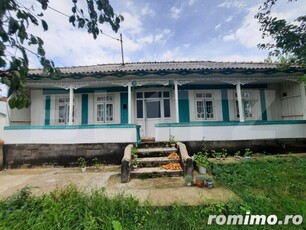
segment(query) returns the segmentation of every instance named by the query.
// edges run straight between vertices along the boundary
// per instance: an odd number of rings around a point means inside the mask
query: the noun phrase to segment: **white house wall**
[[[19,109],[21,110],[15,109],[10,109],[8,110],[8,114],[10,122],[10,126],[11,125],[19,126],[30,125],[31,121],[31,112],[30,108],[25,108],[23,109]]]
[[[79,129],[28,129],[6,130],[4,132],[5,143],[8,144],[70,144],[93,143],[126,143],[136,142],[136,128],[97,128]]]
[[[298,120],[303,119],[303,110],[301,105],[302,105],[300,88],[299,84],[292,82],[281,83],[281,96],[282,118],[284,120]]]
[[[248,125],[208,126],[196,126],[186,127],[182,126],[174,127],[157,127],[155,131],[155,137],[156,141],[168,141],[170,136],[173,135],[177,141],[219,141],[242,140],[263,140],[272,139],[295,138],[306,138],[306,124],[274,124],[272,125]]]
[[[35,126],[44,125],[44,118],[45,114],[44,112],[45,102],[42,90],[38,89],[40,90],[31,90],[31,108],[30,106],[31,112],[31,126]]]
[[[266,104],[267,112],[267,116],[268,120],[282,120],[282,109],[280,97],[280,84],[269,84],[267,89],[265,91]]]

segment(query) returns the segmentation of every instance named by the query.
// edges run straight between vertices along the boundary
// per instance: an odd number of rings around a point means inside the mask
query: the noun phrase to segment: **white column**
[[[132,122],[132,98],[131,91],[132,83],[130,83],[132,82],[128,83],[128,124],[131,124]]]
[[[178,85],[177,81],[174,81],[174,86],[175,102],[175,106],[176,118],[176,122],[179,123],[179,112],[178,97]]]
[[[239,114],[240,122],[244,122],[245,118],[244,120],[244,114],[242,101],[241,90],[241,84],[239,80],[236,85],[236,89],[238,102],[238,106]]]
[[[69,88],[69,111],[68,124],[71,125],[73,124],[73,99],[74,95],[73,92],[73,88],[71,85]]]
[[[300,85],[300,91],[302,106],[303,120],[306,120],[306,99],[305,90],[305,86],[304,82],[301,82]]]

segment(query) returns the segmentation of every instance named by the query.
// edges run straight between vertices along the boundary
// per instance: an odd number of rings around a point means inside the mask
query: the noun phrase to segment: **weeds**
[[[113,196],[107,196],[104,189],[97,190],[89,194],[83,192],[72,185],[66,187],[41,196],[32,196],[29,187],[22,189],[19,193],[0,202],[0,229],[32,229],[36,230],[45,229],[113,229],[117,230],[124,229],[235,229],[303,229],[305,225],[296,227],[291,225],[283,226],[227,226],[207,225],[208,215],[221,215],[239,214],[243,215],[250,210],[252,214],[267,215],[276,215],[282,218],[285,214],[306,216],[306,204],[305,197],[306,185],[305,158],[284,159],[253,161],[228,164],[212,164],[212,171],[218,180],[235,192],[241,199],[231,202],[190,207],[186,206],[173,205],[166,207],[155,207],[148,204],[142,205],[133,197],[120,194]]]

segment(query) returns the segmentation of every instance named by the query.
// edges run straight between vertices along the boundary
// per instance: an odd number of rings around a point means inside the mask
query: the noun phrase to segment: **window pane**
[[[137,100],[137,118],[143,118],[143,100]]]
[[[246,119],[247,118],[251,118],[252,116],[252,104],[250,100],[243,100],[244,111]]]
[[[58,123],[65,123],[66,113],[66,106],[64,105],[60,106],[59,107],[58,113],[59,111],[58,118]]]
[[[202,98],[202,93],[196,93],[196,98]]]
[[[204,118],[204,112],[203,101],[198,101],[196,102],[197,108],[196,107],[197,110],[197,118]]]
[[[213,118],[214,114],[213,116],[213,102],[211,101],[206,101],[206,118]]]
[[[106,121],[113,121],[113,105],[111,104],[107,104],[106,107]]]
[[[161,92],[145,92],[144,95],[145,93],[145,98],[161,98]]]
[[[160,105],[160,101],[149,101],[151,102],[146,102],[147,118],[160,118],[161,116]]]
[[[97,107],[97,121],[102,122],[104,121],[104,104],[98,104]]]
[[[137,98],[143,98],[143,93],[138,92],[136,95]]]
[[[170,96],[169,92],[163,92],[163,97],[165,98],[169,98]]]
[[[207,98],[212,98],[212,93],[206,93],[205,96]]]
[[[170,100],[169,99],[165,99],[164,102],[164,117],[171,117],[170,110]]]
[[[236,117],[239,118],[240,117],[239,112],[239,108],[238,101],[235,101],[236,107]]]

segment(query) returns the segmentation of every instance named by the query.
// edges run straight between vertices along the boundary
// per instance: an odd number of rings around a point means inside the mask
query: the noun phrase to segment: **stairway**
[[[164,169],[159,166],[166,165],[169,163],[181,163],[181,157],[178,159],[168,159],[168,155],[172,153],[176,153],[180,156],[176,147],[166,147],[163,143],[159,143],[153,142],[155,143],[143,143],[137,147],[136,155],[138,156],[131,159],[132,165],[137,165],[137,168],[132,166],[131,174],[131,178],[142,178],[140,179],[168,176],[170,177],[175,176],[183,176],[183,169],[178,169],[175,170],[171,169]]]

